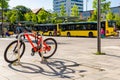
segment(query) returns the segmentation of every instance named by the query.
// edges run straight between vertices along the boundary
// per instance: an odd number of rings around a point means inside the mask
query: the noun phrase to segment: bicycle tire
[[[54,44],[52,45],[55,47],[51,49],[53,49],[53,51],[50,55],[50,52],[51,50],[46,53],[43,53],[43,58],[47,59],[53,56],[55,53],[57,49],[57,43],[55,39],[51,38],[48,38],[44,40],[45,43],[49,45]],[[48,42],[48,41],[52,41],[53,43]],[[40,57],[41,57],[41,53],[39,52]],[[50,43],[51,44],[49,44],[49,43]],[[47,55],[46,56],[46,54],[47,54]]]
[[[4,58],[6,62],[11,63],[12,63],[18,60],[16,56],[15,55],[16,58],[12,60],[11,61],[8,57],[9,52],[9,48],[10,50],[13,45],[14,47],[14,44],[16,44],[13,51],[11,49],[12,53],[15,53],[13,54],[9,54],[12,55],[12,56],[16,54],[18,52],[14,52],[17,51],[16,48],[17,50],[18,40],[14,40],[16,41],[11,42],[7,47],[5,50],[4,54]],[[19,52],[21,52],[20,55],[20,59],[23,55],[25,50],[25,43],[22,41],[20,41],[20,51],[21,49],[23,50]],[[12,49],[13,49],[13,48],[12,47]]]

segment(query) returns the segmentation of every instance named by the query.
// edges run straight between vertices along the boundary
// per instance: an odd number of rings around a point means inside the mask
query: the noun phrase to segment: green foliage
[[[114,16],[112,12],[110,10],[106,16],[106,20],[113,20]]]
[[[103,4],[100,6],[102,6],[101,9],[101,13],[107,13],[107,11],[110,11],[110,7],[111,3],[110,1],[106,2],[106,0],[103,0]]]
[[[37,23],[37,18],[36,14],[32,13],[33,12],[29,12],[24,15],[25,17],[26,22],[27,21],[31,21],[35,23]]]
[[[29,12],[25,14],[24,15],[26,21],[31,21],[32,19],[32,17],[33,13],[31,12]]]
[[[91,18],[88,19],[88,21],[96,21],[97,19],[97,11],[95,9],[94,11]]]
[[[116,22],[116,26],[117,24],[118,29],[120,29],[120,16],[117,14],[114,15],[114,19]]]
[[[75,17],[79,16],[78,6],[74,4],[72,8],[71,9],[71,16],[74,16]]]
[[[24,6],[20,5],[17,6],[12,9],[17,10],[23,14],[30,12],[31,12],[31,9],[28,8]]]
[[[10,20],[11,23],[15,23],[16,19],[16,17],[13,13],[13,15],[11,15]]]
[[[63,3],[60,7],[60,16],[66,16],[66,11]]]
[[[28,8],[24,6],[20,5],[21,6],[17,6],[12,9],[15,10],[16,10],[17,16],[17,20],[20,21],[24,21],[25,19],[24,15],[29,12],[30,12],[32,11]]]
[[[100,4],[101,8],[101,14],[105,14],[106,16],[107,12],[108,11],[110,10],[110,6],[111,2],[109,0],[108,2],[105,0],[101,0],[101,6]],[[88,20],[93,20],[91,21],[97,20],[97,16],[96,18],[97,14],[98,6],[98,0],[93,0],[93,6],[92,6],[94,10],[94,13],[93,13],[91,18]]]
[[[5,8],[8,8],[10,6],[8,4],[9,0],[0,0],[0,7],[3,8],[1,7]],[[3,6],[2,4],[3,2]]]
[[[5,13],[5,14],[8,20],[9,22],[10,20],[11,15],[12,17],[13,12],[10,10]]]
[[[32,11],[24,6],[17,6],[15,7],[11,10],[10,10],[5,13],[5,16],[7,16],[7,21],[12,22],[10,23],[15,23],[17,21],[21,21],[28,20],[29,22],[28,18],[28,14],[25,13],[30,13],[28,12]]]
[[[62,23],[64,21],[62,20],[57,20],[56,23]]]
[[[1,10],[3,10],[1,14],[2,15],[3,13],[3,18],[6,18],[5,13],[5,12],[9,6],[8,3],[9,0],[0,0],[0,6]],[[1,19],[0,21],[3,21],[1,20],[5,21],[5,19]]]
[[[50,21],[51,19],[51,23],[57,23],[56,17],[57,19],[58,15],[56,12],[54,12],[51,14]]]
[[[46,23],[47,19],[48,21],[49,13],[43,9],[38,13],[37,17],[38,19],[38,23]]]
[[[111,2],[109,0],[108,2],[105,0],[101,0],[101,5],[100,3],[101,9],[101,13],[107,13],[105,12],[110,10],[110,8]],[[93,0],[93,6],[92,6],[94,10],[96,10],[97,12],[98,6],[98,0]]]
[[[106,53],[101,52],[97,52],[94,54],[99,55],[106,55]]]
[[[5,13],[5,14],[7,17],[7,21],[12,22],[10,23],[14,23],[17,19],[18,18],[16,10],[10,10]]]
[[[35,14],[31,11],[32,10],[24,6],[20,5],[17,6],[13,8],[14,9],[9,10],[6,12],[4,12],[5,16],[7,20],[8,21],[12,23],[13,24],[17,21],[31,21],[35,23],[54,23],[63,22],[60,20],[56,20],[57,16],[58,18],[58,13],[53,13],[51,14],[50,12],[43,10],[45,9],[39,10],[41,11],[37,14]],[[8,8],[9,4],[8,6],[8,1],[10,0],[4,0],[0,0],[0,7],[3,8],[1,7],[6,8]],[[61,16],[66,16],[66,12],[64,8],[63,9],[64,5],[63,5],[62,7]],[[3,1],[3,7],[2,5],[2,1]]]
[[[35,23],[37,23],[37,18],[36,14],[33,13],[32,16],[32,20],[31,21]]]

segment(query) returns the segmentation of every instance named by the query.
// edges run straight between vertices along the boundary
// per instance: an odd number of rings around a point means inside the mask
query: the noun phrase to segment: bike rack
[[[18,64],[21,65],[20,60],[20,38],[21,40],[20,36],[23,36],[25,33],[20,33],[18,36],[18,47],[17,45],[18,54],[17,59],[18,57]],[[46,61],[43,56],[43,51],[41,54],[42,59],[41,63],[42,62]],[[42,51],[43,49],[43,36],[41,34],[42,39],[42,43],[41,41],[42,47]],[[28,34],[35,34],[33,33],[27,33]]]
[[[21,65],[20,60],[20,36],[24,35],[24,33],[20,33],[18,36],[18,47],[17,45],[18,54],[17,59],[18,57],[18,65]]]

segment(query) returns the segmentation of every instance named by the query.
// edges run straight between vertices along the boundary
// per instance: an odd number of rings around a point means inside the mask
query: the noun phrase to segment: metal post
[[[44,55],[43,49],[44,51],[43,44],[43,35],[41,34],[42,39],[41,42],[42,47],[41,50],[42,48],[41,57],[42,58],[41,63],[46,63],[48,61],[44,58],[43,53]]]
[[[18,57],[17,55],[18,59],[18,64],[20,64],[20,37],[22,34],[22,32],[19,36],[18,34],[18,48],[17,46],[18,53]]]
[[[16,63],[15,61],[15,65],[21,65],[22,65],[20,62],[20,44],[21,36],[25,35],[23,34],[25,33],[20,33],[18,36],[18,44],[17,49],[18,55],[15,57],[18,59],[17,64]]]
[[[98,0],[98,7],[97,20],[97,25],[98,35],[97,40],[98,40],[97,44],[98,42],[97,47],[98,51],[97,49],[97,54],[101,54],[101,34],[100,36],[101,24],[100,20],[101,16],[100,7],[101,0]]]

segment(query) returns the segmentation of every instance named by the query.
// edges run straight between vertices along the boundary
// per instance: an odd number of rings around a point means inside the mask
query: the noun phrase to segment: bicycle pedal
[[[35,54],[36,53],[31,53],[31,56],[34,56]]]

